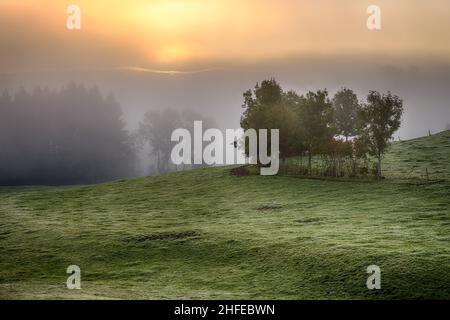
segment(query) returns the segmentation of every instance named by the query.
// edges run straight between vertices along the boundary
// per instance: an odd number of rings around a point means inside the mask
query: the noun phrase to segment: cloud
[[[314,1],[286,0],[281,2],[260,0],[130,0],[125,2],[117,0],[77,0],[81,10],[82,28],[78,31],[67,31],[65,4],[52,0],[35,1],[31,0],[0,0],[0,38],[2,45],[0,52],[0,71],[25,69],[62,68],[68,65],[76,67],[112,67],[120,65],[143,66],[152,66],[149,72],[165,74],[182,74],[173,71],[208,67],[225,63],[250,63],[303,55],[334,55],[351,54],[358,55],[391,54],[407,58],[413,54],[434,62],[436,58],[450,60],[450,42],[442,40],[450,38],[450,16],[448,0],[435,0],[431,3],[418,0],[378,0],[382,15],[382,31],[368,31],[366,25],[368,1],[340,0],[318,0]]]
[[[164,74],[169,75],[179,75],[192,74],[205,73],[218,70],[221,70],[221,68],[212,68],[197,70],[186,71],[174,70],[160,70],[144,68],[142,67],[125,66],[123,67],[119,67],[115,68],[115,70],[128,71],[130,72],[143,73]]]

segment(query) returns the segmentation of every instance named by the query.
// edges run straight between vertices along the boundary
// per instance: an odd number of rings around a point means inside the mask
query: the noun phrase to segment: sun
[[[159,51],[157,55],[157,58],[160,62],[165,63],[177,61],[181,61],[186,60],[192,57],[192,51],[186,46],[180,45],[179,44],[175,45],[163,46]]]

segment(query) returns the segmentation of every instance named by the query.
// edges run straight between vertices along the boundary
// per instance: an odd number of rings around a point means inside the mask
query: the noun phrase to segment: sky
[[[263,79],[274,77],[287,89],[293,89],[299,92],[327,88],[332,94],[342,86],[352,87],[362,100],[369,90],[391,91],[405,99],[405,120],[398,136],[408,138],[442,130],[450,120],[450,7],[448,0],[338,0],[257,0],[75,0],[0,0],[0,88],[32,87],[38,85],[56,87],[73,80],[91,85],[98,85],[102,90],[114,93],[120,102],[131,128],[137,123],[145,110],[153,108],[190,108],[199,110],[216,118],[221,127],[235,127],[239,125],[243,92]],[[81,15],[81,30],[66,29],[67,7],[71,4],[79,5]],[[369,15],[366,11],[369,5],[378,5],[381,10],[381,30],[369,30],[366,25]]]

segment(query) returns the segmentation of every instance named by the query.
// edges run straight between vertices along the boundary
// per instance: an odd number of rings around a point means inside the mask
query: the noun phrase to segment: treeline
[[[403,100],[391,93],[382,94],[375,91],[371,91],[364,102],[359,101],[357,95],[350,89],[344,88],[337,92],[333,98],[329,98],[327,90],[321,90],[300,95],[294,91],[284,91],[273,78],[256,85],[253,90],[249,90],[244,93],[243,114],[241,118],[241,125],[243,129],[280,129],[280,156],[282,163],[280,170],[289,173],[305,175],[315,175],[335,177],[354,177],[368,175],[372,173],[378,177],[382,178],[382,159],[394,132],[399,129],[403,110]],[[371,165],[371,158],[376,159],[375,167]]]
[[[90,88],[72,83],[59,90],[36,88],[31,92],[21,89],[14,94],[4,91],[0,97],[0,185],[55,185],[95,183],[139,175],[139,152],[149,154],[143,174],[159,174],[175,170],[190,169],[197,166],[177,167],[170,162],[170,155],[173,145],[171,134],[176,128],[185,128],[192,131],[194,120],[202,120],[204,129],[216,127],[213,121],[196,112],[169,109],[148,111],[140,123],[138,130],[130,134],[125,129],[120,106],[111,95],[104,97],[96,87]],[[367,175],[372,171],[381,178],[381,159],[394,132],[399,128],[403,108],[402,99],[390,93],[370,92],[365,102],[360,102],[351,89],[342,89],[330,100],[326,89],[300,95],[293,91],[286,91],[272,78],[244,93],[244,113],[240,122],[243,129],[280,129],[280,156],[284,164],[280,169],[298,174],[321,175],[338,177]],[[378,159],[375,171],[370,166],[370,156]]]
[[[185,128],[192,131],[195,120],[202,120],[206,130],[215,126],[213,121],[199,113],[189,110],[178,111],[171,108],[147,111],[136,131],[128,132],[123,121],[120,106],[112,95],[103,96],[97,87],[89,88],[72,83],[58,90],[51,90],[37,87],[31,92],[21,89],[14,94],[4,91],[0,96],[0,185],[56,185],[89,184],[142,175],[155,175],[177,170],[192,169],[203,165],[196,165],[177,167],[171,163],[170,156],[172,147],[171,134],[176,128]]]
[[[90,89],[72,83],[58,91],[37,88],[30,93],[23,89],[12,95],[5,90],[0,98],[0,185],[55,185],[96,183],[136,175],[136,156],[130,136],[124,128],[119,105],[112,96],[104,97],[96,87]]]
[[[145,113],[143,120],[139,124],[138,130],[135,134],[138,147],[146,152],[149,158],[147,172],[150,174],[160,174],[178,170],[184,170],[202,167],[204,165],[185,165],[177,166],[173,164],[170,158],[174,142],[171,141],[172,132],[176,129],[183,128],[187,130],[194,136],[193,126],[195,121],[202,121],[204,130],[215,127],[215,122],[211,119],[197,112],[187,109],[180,111],[170,108],[159,110],[151,110]],[[192,149],[192,158],[194,153]],[[191,163],[195,162],[192,159]]]

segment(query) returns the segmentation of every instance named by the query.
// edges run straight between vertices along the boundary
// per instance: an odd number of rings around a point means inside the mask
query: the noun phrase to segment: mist
[[[403,139],[409,139],[444,130],[450,119],[450,66],[444,63],[425,63],[419,59],[415,62],[405,62],[399,57],[363,57],[346,56],[338,57],[305,56],[296,58],[273,60],[266,63],[220,64],[206,71],[180,74],[168,74],[110,69],[89,71],[85,70],[63,70],[56,72],[34,72],[10,74],[1,74],[0,79],[0,88],[16,91],[21,85],[30,90],[37,86],[60,88],[63,84],[73,81],[90,86],[97,85],[104,94],[112,93],[120,105],[127,130],[135,130],[147,111],[171,108],[177,110],[189,109],[214,120],[219,129],[238,128],[242,109],[242,93],[264,79],[275,77],[285,89],[292,89],[300,93],[305,93],[309,90],[328,89],[331,96],[342,87],[352,88],[358,95],[359,99],[363,101],[371,89],[383,92],[390,91],[404,99],[405,111],[402,126],[397,135]]]
[[[71,83],[57,91],[37,86],[31,93],[22,88],[14,94],[4,91],[0,98],[0,185],[57,185],[97,183],[136,175],[136,166],[137,162],[130,137],[124,128],[119,105],[111,95],[104,98],[96,87],[89,88]]]

